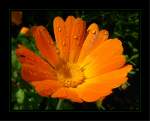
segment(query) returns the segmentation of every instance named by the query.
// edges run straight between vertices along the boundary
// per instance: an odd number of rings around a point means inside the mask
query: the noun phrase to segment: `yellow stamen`
[[[58,68],[57,74],[58,80],[60,80],[63,85],[63,86],[67,87],[71,87],[75,88],[76,87],[80,84],[84,82],[84,75],[82,71],[78,65],[76,64],[66,63],[62,65]]]

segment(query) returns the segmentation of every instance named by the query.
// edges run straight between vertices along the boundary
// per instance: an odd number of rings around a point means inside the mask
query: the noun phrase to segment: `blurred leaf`
[[[128,62],[132,61],[133,60],[138,58],[139,56],[139,54],[137,54],[133,55],[130,59],[129,57]]]
[[[121,89],[125,90],[129,85],[130,87],[130,83],[129,82],[125,82],[125,83],[121,85]]]
[[[137,48],[133,48],[133,52],[136,52],[134,53],[138,52],[138,49]]]
[[[19,89],[16,93],[17,102],[20,104],[22,104],[24,101],[25,96],[24,91],[23,89]]]

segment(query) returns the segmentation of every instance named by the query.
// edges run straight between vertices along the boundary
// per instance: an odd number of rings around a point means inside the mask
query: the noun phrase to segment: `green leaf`
[[[130,83],[127,82],[121,85],[121,89],[125,90],[129,85],[130,87]]]
[[[25,94],[23,89],[19,89],[16,93],[17,102],[20,104],[22,104],[24,102]]]
[[[134,55],[129,59],[128,60],[129,63],[130,61],[138,58],[139,56],[139,54],[136,54]]]
[[[133,52],[135,52],[135,53],[139,51],[137,50],[139,49],[133,48]]]

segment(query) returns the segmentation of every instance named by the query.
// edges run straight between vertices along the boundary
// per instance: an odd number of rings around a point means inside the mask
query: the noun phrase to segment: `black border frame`
[[[20,9],[20,7],[25,8],[33,8],[32,4],[36,5],[36,7],[40,8],[41,6],[41,2],[40,4],[38,0],[36,3],[34,2],[29,5],[28,0],[27,3],[22,3],[18,2],[16,5],[15,2],[10,2],[2,3],[5,5],[1,7],[4,21],[2,22],[3,24],[2,34],[2,46],[0,50],[2,56],[1,57],[2,67],[1,71],[2,77],[1,76],[2,83],[0,84],[4,85],[0,88],[0,98],[1,96],[0,105],[1,109],[0,110],[1,114],[0,118],[5,119],[38,119],[70,119],[76,119],[93,120],[97,120],[95,119],[102,120],[108,119],[111,120],[119,120],[123,119],[125,120],[129,119],[140,120],[138,119],[144,120],[149,119],[149,95],[150,97],[149,90],[150,92],[149,85],[149,71],[148,67],[150,67],[149,64],[149,41],[149,28],[147,27],[150,27],[149,21],[150,17],[149,0],[141,1],[133,1],[133,3],[130,3],[132,2],[127,0],[125,1],[118,1],[120,0],[114,1],[92,1],[88,0],[90,1],[70,1],[66,3],[63,1],[59,1],[60,8],[59,9],[67,7],[67,8],[71,7],[78,8],[84,8],[88,6],[88,7],[92,9],[92,7],[97,8],[101,7],[103,9],[113,9],[111,8],[120,9],[118,8],[125,9],[141,9],[143,10],[142,15],[142,26],[141,30],[142,34],[142,39],[141,43],[142,51],[141,55],[142,61],[141,65],[142,69],[142,79],[143,81],[141,87],[142,85],[142,108],[141,106],[142,112],[135,112],[129,113],[121,112],[123,113],[117,112],[113,113],[97,112],[99,113],[93,112],[85,112],[81,113],[79,112],[75,113],[67,112],[62,112],[58,111],[57,113],[53,112],[49,113],[50,112],[36,112],[32,113],[14,112],[9,112],[9,108],[8,104],[9,100],[8,93],[9,95],[9,87],[8,85],[10,77],[9,76],[9,58],[10,60],[9,54],[10,50],[8,33],[9,31],[7,28],[9,27],[8,22],[9,21],[8,12],[9,9],[16,9],[16,8]],[[59,8],[57,1],[53,1],[56,2],[56,7],[54,2],[45,3],[48,4],[44,6],[44,8],[48,8],[53,6],[48,6],[49,4],[50,3],[55,6],[57,10]],[[69,6],[67,4],[71,3]],[[26,7],[22,7],[25,6],[26,4]]]

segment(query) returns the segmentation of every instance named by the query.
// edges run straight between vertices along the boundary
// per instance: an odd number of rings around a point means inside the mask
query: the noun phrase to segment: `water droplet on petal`
[[[106,35],[108,35],[108,32],[106,31],[103,33]]]
[[[60,52],[57,48],[56,53],[59,54],[60,54]]]
[[[61,32],[61,28],[59,26],[58,31]]]
[[[32,71],[29,71],[29,74],[32,74]]]
[[[36,73],[32,71],[29,71],[29,75],[30,74],[34,76],[36,75]]]
[[[48,41],[48,44],[53,45],[53,42],[52,41]]]
[[[96,34],[96,31],[94,30],[93,29],[92,34]]]
[[[73,36],[74,39],[78,39],[77,38],[76,34],[75,36]]]

